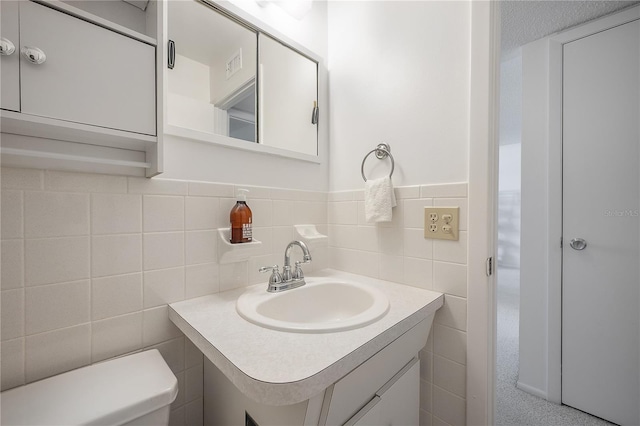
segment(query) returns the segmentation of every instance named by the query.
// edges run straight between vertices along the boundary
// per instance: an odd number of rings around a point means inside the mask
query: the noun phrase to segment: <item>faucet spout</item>
[[[305,285],[305,280],[303,271],[300,266],[301,262],[296,262],[295,267],[295,271],[291,272],[291,264],[290,259],[291,251],[294,246],[299,246],[303,253],[303,263],[309,263],[312,259],[308,247],[304,242],[295,240],[289,243],[286,248],[283,269],[281,275],[277,269],[277,265],[270,267],[266,267],[260,268],[260,272],[272,271],[272,275],[269,280],[268,292],[279,292],[299,287]]]
[[[304,263],[310,262],[312,259],[308,248],[306,244],[301,241],[297,240],[290,242],[286,248],[284,258],[284,267],[290,267],[290,259],[291,249],[295,246],[300,247],[303,253],[303,259]]]

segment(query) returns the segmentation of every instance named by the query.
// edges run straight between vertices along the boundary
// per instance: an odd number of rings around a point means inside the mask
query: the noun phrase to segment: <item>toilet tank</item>
[[[178,392],[177,380],[158,351],[155,349],[95,364],[0,393],[1,421],[2,426],[21,425],[114,425],[137,424],[168,424],[169,407],[176,397]]]

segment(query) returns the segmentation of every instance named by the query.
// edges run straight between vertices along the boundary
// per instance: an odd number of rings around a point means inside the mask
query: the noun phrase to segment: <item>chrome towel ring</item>
[[[363,159],[361,167],[361,173],[363,178],[366,183],[367,179],[364,172],[364,166],[367,159],[373,152],[375,155],[378,159],[383,159],[389,157],[391,161],[391,170],[389,176],[390,177],[393,175],[395,164],[393,156],[391,154],[389,145],[384,143],[380,143],[382,144],[378,144],[376,148],[367,153]]]

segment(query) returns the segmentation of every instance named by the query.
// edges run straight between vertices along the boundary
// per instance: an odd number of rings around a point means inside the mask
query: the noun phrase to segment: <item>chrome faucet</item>
[[[308,263],[312,260],[308,247],[304,242],[295,240],[289,243],[285,249],[284,262],[282,273],[278,272],[278,265],[262,267],[258,270],[261,272],[271,271],[272,273],[269,279],[268,292],[278,292],[299,287],[305,285],[304,275],[300,265]],[[291,271],[290,256],[293,246],[299,246],[303,253],[303,262],[295,261],[295,268],[293,272]]]

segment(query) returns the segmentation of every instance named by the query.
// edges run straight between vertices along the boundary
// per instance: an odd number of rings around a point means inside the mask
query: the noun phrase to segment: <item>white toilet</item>
[[[178,394],[177,380],[158,351],[154,349],[78,369],[0,393],[1,421],[2,426],[25,425],[168,425],[170,406]]]

